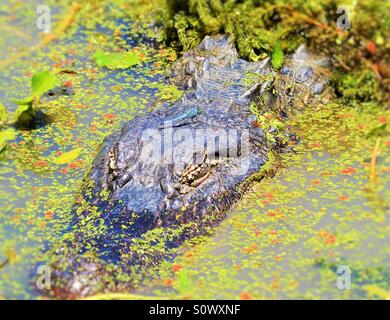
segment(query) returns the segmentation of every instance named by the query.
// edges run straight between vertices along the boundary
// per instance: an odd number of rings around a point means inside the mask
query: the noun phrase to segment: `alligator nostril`
[[[320,94],[324,91],[325,87],[324,83],[315,83],[312,88],[312,92],[315,94]]]
[[[283,75],[287,75],[290,71],[290,70],[287,66],[283,66],[281,69],[280,73]]]
[[[313,73],[313,69],[309,66],[310,67],[304,66],[299,68],[295,77],[296,81],[302,83],[307,81],[312,77]]]
[[[116,184],[117,184],[119,188],[121,188],[126,185],[126,184],[132,180],[132,175],[130,173],[126,172],[117,179]]]

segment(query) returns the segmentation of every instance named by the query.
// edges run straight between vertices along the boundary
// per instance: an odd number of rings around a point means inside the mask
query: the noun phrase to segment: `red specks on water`
[[[79,105],[75,106],[75,108],[80,109],[86,109],[90,108],[90,106],[82,105]]]
[[[363,131],[366,127],[366,125],[361,123],[357,125],[357,128],[361,131]]]
[[[282,220],[286,219],[286,216],[281,212],[282,211],[278,208],[273,211],[271,211],[271,210],[266,213],[267,216],[273,218],[271,217],[276,217]]]
[[[137,54],[141,60],[145,60],[146,56],[147,57],[144,53],[140,52],[137,53]]]
[[[113,121],[116,117],[116,115],[114,114],[104,114],[102,115],[104,120],[108,123],[113,123]]]
[[[256,243],[254,243],[249,246],[242,249],[242,252],[248,254],[252,253],[256,251],[257,251],[258,248]]]
[[[310,145],[309,143],[309,148],[314,149],[322,147],[321,146],[321,144],[319,143],[311,143]]]
[[[321,180],[317,179],[310,181],[311,186],[312,185],[316,185],[316,186],[321,184]]]
[[[383,116],[379,116],[378,119],[378,121],[382,124],[386,124],[387,122],[387,117],[382,115]]]
[[[103,118],[106,119],[113,119],[117,116],[114,114],[103,114]]]
[[[183,269],[183,266],[178,264],[173,264],[172,267],[172,271],[176,273],[177,272]]]
[[[342,201],[346,201],[350,198],[348,196],[344,195],[343,195],[339,197],[338,200]]]
[[[347,167],[349,168],[342,169],[340,172],[341,174],[346,175],[352,175],[356,173],[357,171],[357,169],[352,167]]]
[[[255,231],[255,236],[257,237],[261,237],[263,234],[263,232],[261,231]]]
[[[240,292],[239,299],[242,300],[250,300],[252,299],[252,295],[248,292],[242,292],[241,294]]]
[[[62,64],[66,65],[70,65],[74,63],[72,62],[75,60],[71,59],[65,59],[64,63]]]
[[[330,236],[326,237],[325,242],[325,244],[331,245],[336,243],[336,237],[333,235],[328,235]]]
[[[97,125],[95,124],[91,124],[90,127],[90,131],[92,132],[96,132],[97,130]]]
[[[386,147],[390,147],[390,140],[386,141],[384,142],[386,143],[384,143]]]
[[[164,285],[171,287],[172,287],[174,282],[173,279],[169,278],[164,280]]]
[[[274,196],[270,193],[264,193],[259,196],[263,198],[268,198],[269,200],[273,200],[274,198]]]
[[[82,160],[77,160],[73,162],[72,161],[69,165],[68,163],[68,167],[72,169],[79,168],[81,167],[83,163]]]
[[[45,212],[45,218],[50,219],[53,217],[54,213],[51,211],[49,210]]]
[[[374,54],[375,53],[377,49],[376,45],[373,41],[369,41],[367,44],[366,48],[368,49],[366,50],[372,54]]]
[[[329,232],[325,230],[320,230],[318,236],[323,239],[325,244],[331,245],[336,243],[336,237],[332,234]]]
[[[48,163],[44,160],[38,160],[35,164],[36,166],[40,168],[44,168],[48,166]]]
[[[186,252],[184,256],[186,259],[189,259],[193,257],[193,253],[191,252]]]
[[[276,278],[272,280],[271,289],[275,290],[280,288],[280,283],[279,279]]]
[[[65,81],[63,84],[64,87],[73,87],[73,82],[71,81]]]
[[[263,200],[262,199],[262,203],[265,205],[269,204],[269,202],[270,204],[273,199],[274,201],[274,196],[270,193],[264,193],[259,196],[262,198],[267,198]]]
[[[267,198],[261,201],[264,205],[270,204],[268,203],[271,203],[272,200],[274,200],[274,196],[270,193],[264,193],[259,196],[262,198]]]

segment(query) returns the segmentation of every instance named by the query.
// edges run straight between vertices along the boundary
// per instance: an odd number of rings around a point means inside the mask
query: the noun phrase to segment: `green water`
[[[283,160],[284,166],[274,177],[255,185],[232,211],[227,219],[209,236],[189,242],[175,261],[162,263],[136,292],[141,294],[167,297],[223,299],[306,298],[389,298],[389,190],[390,176],[389,135],[382,136],[377,167],[378,177],[374,185],[369,184],[369,165],[376,138],[364,139],[366,131],[378,125],[378,116],[390,122],[390,114],[377,109],[370,112],[337,110],[337,114],[352,113],[353,117],[336,117],[323,124],[313,124],[307,116],[296,124],[303,138],[296,154],[286,154]],[[0,264],[7,262],[0,268],[0,298],[38,298],[42,293],[35,291],[36,263],[45,259],[42,251],[59,238],[71,219],[69,213],[74,197],[102,139],[138,114],[147,111],[155,102],[175,99],[180,93],[165,83],[164,74],[176,57],[172,50],[153,48],[138,41],[131,29],[131,22],[125,17],[123,1],[108,7],[91,8],[89,4],[81,7],[80,18],[58,40],[37,51],[31,50],[41,39],[35,27],[35,1],[20,5],[18,1],[3,1],[0,7],[0,29],[3,35],[0,42],[2,61],[13,57],[19,52],[28,52],[0,70],[0,99],[10,112],[16,109],[13,99],[28,96],[31,75],[38,70],[48,69],[54,72],[65,69],[78,73],[60,75],[61,82],[69,85],[76,94],[72,96],[62,96],[52,100],[43,99],[41,107],[52,119],[51,123],[32,131],[21,130],[0,156]],[[120,49],[137,50],[144,55],[144,63],[129,70],[110,70],[96,67],[91,55],[101,49],[112,51]],[[337,289],[337,269],[342,264],[351,269],[351,290]],[[53,164],[51,158],[79,147],[82,152],[77,159],[63,165]],[[62,20],[69,6],[49,1],[53,15],[53,25]],[[368,127],[360,130],[360,122]]]

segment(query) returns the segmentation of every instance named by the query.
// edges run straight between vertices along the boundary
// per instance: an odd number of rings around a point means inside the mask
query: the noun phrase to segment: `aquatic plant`
[[[20,106],[15,110],[15,122],[24,124],[28,124],[32,121],[35,116],[36,107],[39,105],[39,99],[43,94],[52,89],[56,87],[58,83],[57,77],[53,74],[46,71],[36,72],[32,77],[31,82],[31,94],[30,96],[20,100],[14,100],[15,103]]]
[[[1,102],[0,103],[0,127],[5,126],[5,125],[7,122],[8,116],[8,112]]]
[[[106,67],[112,69],[124,69],[129,68],[140,63],[141,60],[139,55],[135,52],[115,52],[111,53],[109,52],[97,51],[93,57],[97,65],[101,67]]]
[[[258,60],[272,55],[273,66],[278,69],[283,61],[281,52],[291,53],[301,44],[305,44],[314,50],[330,58],[335,67],[333,78],[339,97],[344,97],[352,105],[351,100],[362,101],[369,99],[380,101],[385,105],[390,95],[389,65],[390,53],[390,3],[384,0],[378,1],[352,1],[349,6],[336,0],[305,1],[295,0],[287,2],[274,0],[267,1],[259,0],[230,1],[212,0],[154,0],[151,7],[152,19],[163,27],[162,40],[180,50],[189,50],[198,44],[205,35],[225,33],[233,38],[241,57],[251,60]],[[342,25],[344,14],[351,26]],[[135,1],[142,4],[142,1]]]
[[[305,43],[340,64],[334,74],[335,85],[341,100],[298,117],[296,126],[302,142],[295,147],[299,152],[285,154],[283,161],[289,170],[277,169],[279,174],[256,185],[221,228],[214,235],[196,239],[183,248],[183,254],[173,262],[168,261],[159,269],[147,269],[147,291],[140,289],[134,293],[116,293],[91,297],[98,299],[147,299],[151,294],[174,299],[181,298],[176,291],[183,290],[187,298],[257,299],[262,298],[369,298],[388,297],[389,276],[365,272],[368,267],[388,266],[386,259],[386,200],[388,196],[390,138],[388,132],[389,110],[384,111],[378,103],[370,101],[370,92],[379,93],[375,100],[384,98],[389,44],[384,23],[389,23],[387,4],[383,1],[367,1],[359,7],[372,3],[370,11],[354,11],[351,31],[340,31],[340,36],[335,37],[329,28],[324,31],[317,22],[305,19],[297,30],[296,40],[279,39],[285,57],[300,43]],[[11,99],[22,89],[26,78],[19,76],[44,68],[65,68],[75,70],[74,74],[64,73],[65,81],[71,81],[77,94],[71,99],[63,97],[41,106],[54,120],[50,125],[33,131],[19,131],[17,141],[9,143],[7,152],[1,154],[3,216],[0,228],[0,269],[7,268],[0,275],[0,298],[19,297],[30,298],[34,297],[26,284],[20,282],[20,275],[42,258],[46,238],[52,243],[58,242],[71,219],[69,213],[81,181],[94,157],[98,144],[108,134],[120,128],[120,121],[128,121],[141,110],[148,110],[150,101],[176,100],[182,92],[162,81],[152,82],[149,77],[163,74],[182,49],[173,30],[170,37],[145,19],[137,19],[128,32],[136,38],[135,31],[142,38],[165,39],[166,43],[176,43],[176,52],[167,46],[154,49],[144,44],[141,51],[152,57],[150,68],[133,68],[137,76],[122,71],[107,80],[107,68],[94,68],[80,60],[85,56],[86,43],[90,44],[89,52],[100,50],[114,52],[123,43],[115,33],[117,29],[128,30],[126,25],[112,23],[112,14],[122,18],[128,12],[150,15],[156,22],[156,12],[163,10],[155,5],[156,1],[134,0],[114,1],[112,12],[106,12],[106,1],[86,1],[81,4],[73,4],[70,12],[64,6],[64,18],[58,17],[61,26],[70,26],[58,41],[51,42],[42,51],[29,48],[22,59],[3,71],[2,92],[7,93],[2,100],[7,107],[12,105]],[[334,261],[334,265],[344,264],[347,255],[350,268],[362,270],[362,281],[353,282],[354,290],[335,290],[336,273],[331,268],[316,268],[315,260]],[[148,248],[152,254],[159,253],[165,240],[157,229],[138,248],[139,252]],[[302,11],[320,21],[326,21],[317,13],[323,1],[301,1]],[[55,155],[60,159],[77,148],[84,150],[77,159],[63,166],[53,165]],[[67,46],[78,24],[87,30],[85,42],[75,41],[71,48]],[[143,275],[134,271],[128,275],[118,269],[118,281],[133,280],[139,287]],[[271,152],[263,173],[270,173],[279,162]],[[96,37],[95,25],[108,27],[110,37]],[[271,55],[275,47],[272,42],[268,49],[253,49],[258,56]],[[316,40],[300,33],[304,27],[322,36]],[[376,173],[375,188],[366,189],[370,172]],[[87,222],[83,229],[91,228],[91,235],[100,232],[100,228]],[[69,22],[74,16],[74,8],[81,9],[73,27]],[[354,30],[356,19],[362,21],[360,34]],[[334,12],[336,8],[329,5],[326,12]],[[377,160],[373,171],[370,159]],[[259,81],[254,77],[248,76],[248,81]],[[256,1],[259,7],[266,1]],[[380,137],[380,149],[375,147]],[[4,8],[9,15],[13,9]],[[131,92],[124,97],[118,93]],[[182,266],[181,272],[176,271],[178,265]],[[263,126],[269,124],[265,116]],[[357,37],[346,37],[353,32]],[[288,4],[295,7],[296,0]],[[125,50],[133,49],[127,44]],[[38,63],[31,66],[32,59]],[[327,158],[329,151],[333,158]]]

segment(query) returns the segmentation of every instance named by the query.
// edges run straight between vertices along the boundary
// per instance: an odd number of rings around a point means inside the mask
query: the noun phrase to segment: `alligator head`
[[[114,277],[103,267],[107,262],[119,266],[122,271],[129,266],[146,267],[156,264],[169,255],[169,250],[178,247],[185,240],[204,233],[223,219],[230,208],[242,195],[253,180],[262,178],[261,169],[268,160],[268,154],[271,148],[262,129],[253,125],[254,118],[250,110],[251,102],[262,103],[264,110],[277,110],[284,117],[305,106],[317,102],[326,86],[326,76],[323,60],[314,58],[301,47],[288,61],[279,74],[272,70],[268,59],[260,62],[248,62],[238,58],[238,54],[231,41],[226,36],[206,37],[196,49],[187,52],[175,65],[171,80],[186,90],[182,97],[174,103],[161,106],[158,110],[136,118],[125,125],[122,130],[106,138],[99,151],[73,209],[74,219],[65,243],[56,249],[57,261],[54,265],[55,287],[59,296],[74,296],[92,294],[105,279]],[[158,239],[153,240],[147,249],[136,250],[141,238],[145,240],[147,234],[157,230],[163,230]],[[155,250],[157,240],[165,248],[163,253]]]

